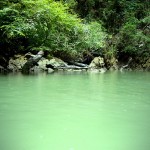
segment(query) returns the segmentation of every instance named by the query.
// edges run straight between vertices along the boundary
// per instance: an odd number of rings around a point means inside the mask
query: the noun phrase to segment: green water
[[[25,76],[21,75],[12,75],[0,76],[0,150],[150,150],[150,73],[142,72],[130,72],[126,73],[112,72],[114,73],[96,74],[81,74],[77,73],[71,74],[60,73],[46,75],[45,74]]]

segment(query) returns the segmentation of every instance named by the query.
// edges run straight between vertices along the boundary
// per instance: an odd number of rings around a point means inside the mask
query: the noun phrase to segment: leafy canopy
[[[71,53],[75,51],[81,51],[85,49],[98,49],[104,46],[104,41],[106,34],[102,31],[101,24],[95,22],[88,24],[84,24],[83,22],[77,15],[70,13],[69,9],[67,5],[60,2],[56,2],[52,0],[20,0],[16,1],[7,1],[0,11],[0,20],[2,20],[0,24],[1,40],[2,43],[9,46],[20,49],[37,49],[42,48],[49,51],[54,52],[67,53]],[[16,47],[16,42],[19,47]],[[20,41],[20,43],[17,42]]]

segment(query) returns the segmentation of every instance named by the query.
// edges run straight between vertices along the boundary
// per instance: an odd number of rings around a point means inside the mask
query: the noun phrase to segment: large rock
[[[38,64],[39,69],[46,70],[47,70],[48,67],[46,67],[50,64],[50,60],[47,59],[42,57],[41,60],[39,60],[37,64]]]
[[[60,67],[64,67],[68,66],[67,63],[66,63],[60,59],[56,58],[49,59],[51,60],[42,57],[37,63],[37,65],[31,68],[30,71],[39,72],[44,71],[48,71],[48,73],[49,73],[53,72],[55,68],[56,68],[56,69]]]
[[[36,55],[34,55],[27,60],[27,61],[22,68],[22,73],[27,74],[29,73],[31,68],[37,65],[37,64],[42,57],[43,57],[44,53],[43,51],[39,51]]]
[[[48,71],[49,73],[55,71],[52,69],[53,67],[50,62],[51,61],[43,57],[37,62],[37,65],[31,68],[30,71],[39,72],[44,71]]]
[[[59,58],[55,58],[55,57],[49,61],[49,64],[53,66],[54,68],[61,67],[67,67],[68,66],[67,63],[66,63],[60,59]]]
[[[89,66],[89,68],[98,69],[104,67],[105,63],[104,62],[104,58],[103,58],[99,56],[100,57],[95,57],[92,61]]]
[[[103,66],[105,66],[104,59],[105,58],[103,58],[99,56],[100,57],[95,57],[90,64],[89,67],[88,71],[92,73],[102,73],[106,72],[107,69]]]
[[[16,55],[12,58],[10,58],[8,65],[8,69],[14,72],[17,71],[21,70],[24,65],[27,61],[26,57],[22,55]]]

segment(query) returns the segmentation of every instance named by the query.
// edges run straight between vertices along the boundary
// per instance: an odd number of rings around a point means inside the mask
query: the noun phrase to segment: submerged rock
[[[48,68],[48,73],[53,73],[55,71],[51,68]]]
[[[105,68],[106,67],[98,69],[94,68],[88,69],[88,72],[93,73],[104,73],[108,70]]]

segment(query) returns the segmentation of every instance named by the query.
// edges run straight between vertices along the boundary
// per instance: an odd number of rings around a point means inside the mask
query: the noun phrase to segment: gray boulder
[[[98,69],[104,67],[105,63],[104,62],[104,58],[103,58],[99,56],[100,57],[95,57],[92,61],[89,66],[89,68],[93,68]]]
[[[8,69],[14,72],[17,71],[21,70],[24,65],[27,61],[26,57],[22,55],[16,55],[12,58],[10,58],[8,65]]]
[[[49,73],[55,71],[50,67],[53,67],[50,62],[51,61],[43,57],[37,62],[37,65],[33,66],[30,70],[30,71],[38,73],[37,72],[49,71],[47,72]]]
[[[98,56],[100,57],[95,57],[92,61],[89,66],[88,72],[95,73],[102,73],[106,72],[107,69],[103,66],[105,66],[104,59],[105,58]]]
[[[46,71],[49,73],[51,73],[55,70],[53,69],[58,69],[60,67],[64,67],[68,66],[67,63],[66,63],[60,59],[59,58],[55,58],[55,57],[51,59],[50,60],[43,57],[37,62],[37,66],[32,67],[30,70],[31,71],[37,72]]]
[[[31,71],[29,70],[36,65],[37,65],[37,64],[44,54],[44,52],[43,51],[39,51],[35,56],[34,54],[32,58],[31,56],[27,61],[22,68],[22,73],[27,74]]]
[[[49,64],[53,66],[54,68],[63,67],[67,67],[68,66],[67,63],[66,63],[62,60],[58,58],[55,57],[49,61]]]

